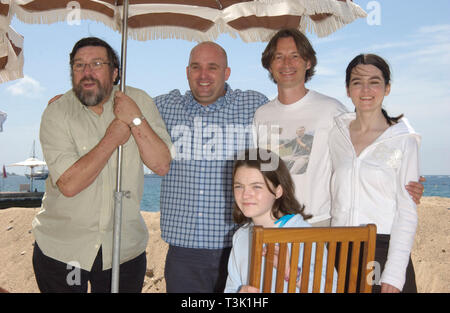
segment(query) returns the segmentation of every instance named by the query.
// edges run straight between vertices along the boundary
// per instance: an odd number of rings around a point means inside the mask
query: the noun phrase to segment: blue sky
[[[450,59],[450,0],[421,1],[415,0],[397,0],[363,1],[355,0],[369,15],[369,19],[360,19],[325,38],[319,38],[312,34],[307,34],[317,52],[318,62],[316,74],[307,87],[337,98],[349,108],[354,109],[350,99],[346,97],[344,82],[345,69],[349,61],[358,54],[367,52],[379,54],[390,63],[393,76],[391,93],[385,100],[384,105],[390,115],[404,113],[418,133],[422,134],[421,159],[421,175],[450,175],[450,140],[446,138],[450,132]],[[16,31],[24,36],[25,78],[0,85],[0,109],[9,115],[0,134],[0,166],[24,160],[29,157],[34,139],[37,144],[38,156],[42,158],[39,142],[39,129],[40,119],[49,99],[70,89],[69,54],[75,42],[85,36],[96,36],[106,40],[120,53],[121,35],[100,23],[82,20],[81,25],[69,25],[62,23],[47,25],[27,25],[13,18],[12,25]],[[196,43],[174,39],[141,42],[129,40],[126,83],[144,90],[153,97],[178,88],[183,92],[188,89],[185,72],[189,51]],[[262,92],[270,98],[277,96],[276,87],[268,78],[267,72],[261,67],[260,58],[266,43],[246,43],[223,34],[217,41],[227,50],[231,69],[230,85],[234,89],[252,89]],[[23,173],[22,168],[7,168],[10,172]]]

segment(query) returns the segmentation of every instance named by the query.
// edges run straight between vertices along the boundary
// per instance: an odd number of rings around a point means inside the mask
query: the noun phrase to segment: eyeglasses
[[[97,71],[101,69],[104,63],[105,64],[110,64],[110,62],[93,61],[95,62],[87,63],[75,63],[72,65],[73,71],[77,72],[81,72],[84,71],[86,66],[88,65],[91,71]]]

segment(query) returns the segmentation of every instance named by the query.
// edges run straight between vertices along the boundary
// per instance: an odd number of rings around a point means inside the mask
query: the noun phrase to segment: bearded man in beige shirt
[[[129,192],[129,197],[123,197],[122,238],[121,242],[119,292],[141,292],[146,268],[145,249],[148,241],[148,232],[140,212],[140,205],[143,189],[143,164],[159,175],[165,175],[169,170],[173,147],[164,123],[153,101],[144,91],[126,86],[126,93],[121,93],[116,85],[119,80],[119,61],[116,53],[106,42],[94,37],[82,39],[76,43],[70,55],[72,89],[48,105],[42,116],[40,138],[44,156],[50,173],[46,183],[46,190],[42,203],[42,208],[33,221],[33,231],[36,241],[33,256],[33,265],[38,286],[42,292],[87,292],[89,281],[92,292],[110,292],[111,281],[114,193],[117,166],[116,158],[118,145],[123,145],[123,168],[122,189]]]

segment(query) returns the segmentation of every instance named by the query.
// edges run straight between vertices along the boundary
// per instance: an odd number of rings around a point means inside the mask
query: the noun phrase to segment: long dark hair
[[[295,186],[290,174],[284,162],[280,159],[278,155],[269,150],[261,149],[247,149],[240,155],[234,164],[232,180],[233,187],[236,172],[239,168],[244,167],[258,169],[263,176],[266,185],[269,191],[275,195],[274,190],[270,187],[269,182],[276,188],[277,186],[281,186],[283,190],[282,196],[275,200],[274,204],[271,211],[272,215],[277,219],[287,214],[301,214],[305,220],[310,218],[313,216],[304,214],[304,206],[299,203],[295,196]],[[232,208],[233,208],[233,219],[236,224],[242,225],[251,222],[251,218],[246,217],[239,208],[235,200],[234,200]],[[263,165],[275,164],[279,164],[276,167]],[[264,160],[261,156],[271,156]],[[274,159],[279,162],[273,162]]]
[[[352,70],[359,65],[372,65],[378,68],[382,73],[386,87],[390,83],[391,79],[391,72],[389,66],[385,60],[379,56],[374,54],[360,54],[351,61],[347,67],[346,72],[346,87],[349,88]],[[386,110],[382,108],[382,113],[386,120],[389,126],[396,124],[404,116],[402,114],[396,117],[391,117],[387,114]]]
[[[120,62],[117,54],[113,48],[106,42],[96,37],[86,37],[81,39],[75,44],[71,53],[70,54],[70,65],[73,66],[73,61],[76,54],[79,49],[88,46],[104,47],[107,52],[108,60],[110,63],[110,68],[112,73],[114,69],[118,70],[117,78],[113,83],[115,86],[120,80]]]

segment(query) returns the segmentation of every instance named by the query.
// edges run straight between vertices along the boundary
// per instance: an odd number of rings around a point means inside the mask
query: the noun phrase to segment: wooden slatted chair
[[[358,292],[370,293],[372,288],[370,280],[375,253],[376,235],[376,227],[373,223],[363,227],[321,227],[293,228],[265,228],[258,226],[253,227],[252,252],[250,268],[250,279],[249,284],[257,288],[261,287],[261,276],[263,275],[263,283],[262,292],[271,292],[275,250],[279,248],[276,275],[275,292],[283,292],[285,283],[284,279],[286,266],[290,267],[287,292],[296,292],[297,272],[300,265],[302,269],[310,269],[311,259],[311,251],[315,250],[313,287],[311,292],[332,292],[334,276],[337,270],[337,283],[336,292],[340,293],[345,292],[353,293]],[[301,270],[300,292],[308,292],[310,270]],[[325,287],[321,286],[322,275],[326,266]],[[299,252],[303,248],[303,262],[299,265]],[[265,244],[267,248],[265,258],[263,263],[263,248]],[[325,261],[323,251],[327,251]],[[326,261],[326,265],[321,262]]]

